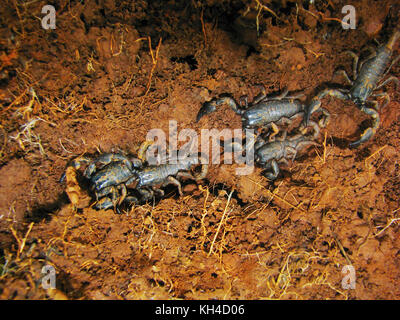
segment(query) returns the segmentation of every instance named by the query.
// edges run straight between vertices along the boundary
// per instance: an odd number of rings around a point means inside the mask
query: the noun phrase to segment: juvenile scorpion
[[[270,180],[275,180],[278,176],[280,171],[279,167],[279,163],[283,163],[288,164],[287,158],[293,161],[296,157],[298,152],[309,145],[318,145],[315,141],[318,137],[320,133],[320,129],[317,123],[310,121],[308,127],[301,130],[302,132],[291,137],[287,137],[287,131],[283,131],[282,136],[277,138],[274,137],[272,141],[267,141],[259,135],[253,147],[254,157],[255,163],[265,169],[264,175]],[[237,142],[233,142],[230,146],[229,150],[241,153],[243,152],[243,146]],[[309,127],[314,131],[312,135],[306,134],[306,132]]]
[[[319,128],[317,123],[310,121],[309,125],[314,129],[314,134],[310,137],[301,133],[291,137],[287,137],[287,133],[285,130],[282,136],[274,141],[266,142],[259,136],[254,147],[255,149],[255,159],[256,163],[268,171],[264,175],[270,180],[275,180],[278,176],[280,171],[278,163],[283,163],[288,164],[287,158],[291,158],[292,162],[296,158],[297,152],[306,147],[312,145],[319,145],[314,141],[319,136]]]
[[[241,116],[243,128],[258,128],[263,127],[267,129],[272,128],[273,132],[270,137],[270,141],[279,131],[276,123],[281,123],[290,124],[293,119],[300,115],[304,116],[307,109],[303,103],[296,99],[302,95],[288,96],[288,90],[284,90],[280,95],[273,97],[269,97],[266,95],[265,88],[261,87],[262,91],[259,95],[255,97],[253,102],[248,106],[247,98],[244,98],[245,105],[244,108],[239,107],[235,100],[231,97],[228,96],[217,98],[203,104],[196,117],[196,122],[198,122],[202,117],[215,111],[217,107],[223,104],[228,104],[235,113]],[[319,108],[323,113],[325,117],[320,123],[321,127],[325,126],[329,119],[329,112],[322,108]]]
[[[343,69],[336,73],[342,73],[351,86],[349,89],[345,88],[335,89],[327,88],[318,93],[311,102],[307,111],[305,119],[306,126],[312,114],[321,109],[321,99],[327,95],[344,100],[352,100],[361,111],[372,117],[373,121],[372,127],[366,129],[361,136],[359,140],[350,143],[349,147],[356,147],[372,138],[376,131],[379,127],[380,121],[378,110],[379,110],[379,103],[375,100],[370,101],[369,97],[384,97],[386,101],[383,107],[390,103],[390,98],[386,92],[380,93],[374,93],[375,90],[380,88],[391,82],[395,82],[397,87],[399,86],[399,78],[392,76],[380,83],[390,70],[393,65],[399,60],[400,56],[396,57],[389,66],[393,50],[394,45],[400,36],[400,32],[398,29],[390,38],[386,44],[381,46],[362,62],[358,64],[359,58],[353,51],[347,51],[353,58],[353,79],[351,79]],[[372,105],[374,108],[369,107]]]

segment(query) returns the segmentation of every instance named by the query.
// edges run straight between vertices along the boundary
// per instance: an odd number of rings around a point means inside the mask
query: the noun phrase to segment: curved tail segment
[[[229,97],[223,97],[221,98],[214,99],[203,104],[203,105],[200,109],[196,117],[196,122],[200,122],[199,121],[203,116],[207,115],[216,111],[217,107],[223,104],[227,103],[236,114],[241,115],[243,114],[244,110],[240,109],[238,105],[233,98]]]

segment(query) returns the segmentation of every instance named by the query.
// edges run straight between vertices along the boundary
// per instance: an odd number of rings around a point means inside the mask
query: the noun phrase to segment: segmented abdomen
[[[364,63],[354,84],[351,90],[351,94],[354,99],[358,99],[361,101],[366,101],[376,87],[388,64],[390,60],[391,52],[384,47],[379,49],[376,56],[368,61]]]
[[[125,182],[132,177],[132,173],[124,163],[118,161],[107,165],[101,170],[96,173],[92,176],[91,181],[94,185],[96,190],[99,190],[109,186],[117,185]]]
[[[283,157],[283,146],[284,148],[283,142],[270,142],[257,150],[258,161],[261,163],[265,163],[273,159],[277,160]]]
[[[289,118],[303,110],[300,101],[278,100],[274,101],[267,101],[256,105],[247,110],[242,116],[246,127],[255,127],[265,125],[269,123],[278,121],[283,117]]]
[[[179,171],[184,170],[188,170],[190,166],[184,163],[178,163],[176,164],[164,164],[157,166],[150,166],[144,169],[138,173],[139,177],[139,182],[137,188],[145,186],[149,186],[161,184],[161,183],[165,182],[168,176],[175,176]]]

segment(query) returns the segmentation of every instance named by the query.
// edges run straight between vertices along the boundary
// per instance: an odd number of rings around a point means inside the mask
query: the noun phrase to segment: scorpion
[[[287,137],[287,131],[283,131],[282,136],[277,138],[275,136],[272,141],[265,141],[265,139],[260,136],[258,136],[253,148],[255,162],[265,170],[264,175],[271,181],[276,180],[280,171],[278,163],[288,164],[287,158],[291,158],[292,162],[296,158],[298,151],[310,145],[319,145],[313,141],[318,138],[320,131],[318,124],[314,121],[310,121],[308,127],[301,131],[302,132],[291,137]],[[232,143],[232,150],[236,150],[233,152],[242,152],[242,146],[236,143]],[[315,131],[311,136],[305,134],[309,126]]]
[[[265,176],[270,180],[275,180],[278,176],[280,171],[278,163],[288,164],[287,158],[291,156],[292,162],[296,157],[298,151],[307,146],[312,145],[319,145],[312,140],[315,140],[319,134],[319,130],[318,125],[310,120],[309,125],[313,127],[315,131],[312,138],[308,137],[301,133],[289,138],[287,137],[287,133],[285,130],[282,136],[274,141],[266,142],[260,136],[254,147],[255,149],[255,161],[262,167],[267,170],[273,170],[265,172]]]
[[[395,63],[399,60],[400,56],[396,57],[389,66],[389,64],[392,54],[394,45],[400,36],[400,32],[398,29],[390,38],[386,44],[381,46],[363,61],[359,64],[359,58],[353,51],[347,51],[353,58],[353,75],[352,80],[347,74],[345,70],[338,70],[335,74],[341,73],[351,86],[349,89],[345,88],[335,89],[327,88],[319,92],[312,100],[306,113],[305,122],[306,126],[313,112],[321,110],[321,99],[327,95],[338,98],[342,100],[352,100],[360,110],[366,114],[371,116],[373,120],[372,127],[367,128],[362,134],[359,140],[350,143],[349,147],[356,147],[372,138],[376,131],[379,127],[380,121],[378,110],[379,110],[379,104],[377,100],[370,101],[369,97],[384,97],[386,101],[382,108],[390,102],[390,98],[386,92],[380,93],[374,93],[374,91],[381,88],[390,82],[395,82],[399,87],[399,79],[393,76],[388,78],[382,82],[381,81],[387,74]],[[371,105],[375,108],[370,107]]]
[[[264,86],[260,86],[262,92],[254,98],[253,102],[249,105],[247,101],[247,97],[241,98],[241,103],[244,99],[245,104],[244,108],[240,108],[233,98],[228,96],[217,98],[203,104],[196,117],[196,122],[198,122],[203,116],[214,112],[219,105],[228,104],[235,113],[241,116],[242,122],[242,126],[249,129],[263,127],[267,129],[271,128],[273,132],[270,136],[270,142],[279,131],[276,123],[282,124],[280,123],[290,124],[294,118],[300,115],[304,115],[307,109],[305,105],[296,99],[303,95],[288,96],[288,90],[286,89],[279,95],[272,97],[267,97]],[[324,119],[321,119],[320,123],[321,127],[325,126],[329,120],[329,114],[327,110],[320,108],[324,115]]]
[[[192,166],[198,164],[199,159],[188,154],[176,163],[169,163],[158,165],[147,165],[147,160],[145,156],[145,152],[151,143],[147,141],[141,145],[138,154],[138,158],[129,158],[119,153],[109,153],[103,154],[93,160],[87,157],[81,157],[73,161],[70,166],[77,170],[85,163],[89,164],[83,174],[89,181],[91,188],[94,192],[97,200],[94,208],[99,210],[102,209],[116,208],[124,202],[131,204],[137,204],[148,201],[154,196],[156,191],[162,198],[164,191],[156,187],[159,186],[164,187],[169,184],[177,185],[179,194],[183,194],[180,182],[177,179],[181,177],[191,178],[197,181],[202,179],[206,176],[208,169],[208,165],[201,163],[202,168],[200,173],[196,174],[192,174],[188,172]],[[140,199],[132,194],[128,194],[127,188],[135,190],[141,197]],[[97,171],[97,164],[101,163],[101,167]],[[65,178],[65,174],[61,177],[61,182]]]
[[[186,157],[188,158],[179,160],[178,163],[169,163],[158,165],[147,166],[138,172],[137,177],[138,184],[137,184],[136,188],[143,198],[143,201],[147,201],[153,197],[155,192],[156,192],[162,196],[164,195],[164,191],[157,187],[159,186],[164,187],[170,184],[175,185],[178,189],[179,195],[182,196],[183,192],[179,178],[184,178],[193,179],[196,181],[204,179],[208,171],[208,165],[203,163],[200,173],[191,173],[189,172],[192,166],[198,164],[198,159],[195,157]]]
[[[89,182],[90,188],[94,193],[97,200],[94,206],[95,209],[107,209],[111,207],[115,207],[125,201],[137,202],[137,198],[130,196],[127,197],[127,187],[135,183],[137,174],[142,164],[140,159],[134,158],[130,159],[121,153],[104,153],[94,159],[86,156],[79,157],[75,159],[68,165],[67,170],[71,168],[78,171],[84,163],[88,165],[83,175]],[[66,176],[64,173],[59,182],[63,182]],[[98,171],[97,169],[97,165],[101,165]],[[121,193],[121,198],[119,195],[119,190]]]

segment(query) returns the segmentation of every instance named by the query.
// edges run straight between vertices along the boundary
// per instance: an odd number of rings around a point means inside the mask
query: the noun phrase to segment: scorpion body
[[[96,197],[97,201],[94,207],[98,209],[110,207],[120,204],[124,201],[127,194],[126,186],[128,186],[136,182],[138,169],[141,167],[141,161],[135,158],[129,159],[124,155],[117,153],[105,153],[93,159],[86,157],[80,157],[72,161],[73,162],[69,165],[77,171],[84,163],[89,164],[84,172],[84,176],[89,180],[90,186]],[[63,181],[66,175],[62,175],[61,181]],[[100,164],[99,170],[97,170],[97,165]],[[121,191],[121,196],[119,196],[119,191]],[[112,198],[108,198],[110,194]]]
[[[178,179],[182,177],[191,178],[197,181],[205,178],[208,171],[208,166],[205,162],[201,164],[201,173],[193,175],[189,172],[194,165],[198,164],[200,159],[189,152],[186,152],[184,156],[180,156],[173,164],[172,161],[158,165],[152,165],[144,166],[137,174],[137,184],[136,189],[142,197],[143,201],[147,201],[154,196],[154,192],[158,192],[161,196],[165,194],[158,186],[162,187],[171,184],[177,186],[179,194],[182,195],[182,191],[181,184]],[[146,152],[152,143],[149,141],[145,141],[140,148],[141,152],[140,157],[144,164],[147,162]],[[191,151],[192,145],[190,145],[187,151]]]
[[[230,97],[223,97],[206,102],[199,111],[196,119],[197,123],[204,115],[209,114],[215,111],[217,107],[223,104],[228,104],[235,113],[241,116],[242,122],[242,126],[249,129],[262,127],[267,128],[272,128],[274,132],[271,136],[271,140],[279,131],[275,123],[283,123],[290,124],[293,119],[298,116],[304,116],[306,109],[305,105],[296,99],[301,95],[293,96],[288,96],[288,92],[286,89],[281,95],[274,97],[267,97],[263,87],[261,94],[256,97],[250,106],[247,103],[247,99],[244,99],[245,103],[245,108],[240,108],[234,99]],[[328,121],[329,113],[325,110],[321,108],[325,116],[324,125]]]
[[[259,136],[254,147],[255,149],[255,162],[268,171],[264,174],[269,180],[275,180],[277,177],[280,171],[278,163],[282,162],[287,164],[287,159],[291,158],[292,162],[297,156],[297,152],[310,145],[318,145],[313,141],[319,136],[319,128],[317,124],[311,121],[309,125],[313,127],[314,133],[312,137],[307,136],[302,134],[298,134],[292,137],[288,138],[285,131],[282,137],[273,141],[266,142]]]
[[[256,164],[267,170],[264,175],[270,180],[275,180],[278,176],[280,171],[278,163],[288,163],[287,159],[290,158],[294,160],[297,154],[297,152],[310,145],[318,145],[313,141],[317,139],[320,133],[320,129],[317,123],[310,121],[308,127],[301,129],[300,133],[291,137],[287,137],[287,131],[283,132],[282,136],[278,138],[274,137],[272,141],[266,141],[259,134],[253,146],[254,158]],[[228,145],[230,151],[242,153],[243,151],[243,147],[241,143],[233,142],[232,144]],[[310,136],[307,131],[310,126],[313,129],[314,133]]]
[[[242,116],[243,126],[246,128],[253,128],[262,127],[271,123],[277,122],[283,118],[291,118],[304,112],[303,106],[300,102],[295,100],[293,101],[286,99],[281,100],[277,100],[267,101],[259,103],[248,109],[242,112]]]
[[[202,163],[202,169],[200,174],[192,174],[189,172],[192,166],[198,163],[197,157],[189,157],[186,159],[180,160],[176,163],[170,163],[158,165],[153,165],[145,167],[141,170],[138,171],[137,178],[138,183],[136,188],[143,198],[143,201],[146,201],[153,197],[155,191],[162,195],[165,193],[160,189],[156,187],[160,185],[163,187],[169,184],[175,185],[178,189],[179,194],[182,195],[182,191],[181,184],[178,179],[182,177],[191,178],[197,181],[203,179],[206,175],[208,170],[208,166]]]
[[[389,65],[391,58],[394,44],[400,36],[400,31],[396,31],[391,37],[387,44],[380,47],[370,56],[364,62],[358,63],[359,58],[355,53],[348,51],[349,54],[353,56],[354,60],[353,67],[353,79],[351,79],[343,69],[336,73],[342,73],[351,86],[349,89],[344,88],[338,89],[327,88],[318,93],[309,106],[305,119],[306,125],[313,112],[320,110],[321,103],[321,99],[328,95],[344,100],[352,100],[361,111],[369,115],[373,118],[373,126],[365,130],[360,139],[354,142],[350,143],[350,147],[355,147],[369,140],[375,133],[379,126],[380,121],[378,111],[379,105],[377,101],[370,101],[369,97],[378,97],[383,96],[386,100],[384,106],[391,102],[387,92],[374,94],[374,91],[382,87],[391,81],[399,84],[398,78],[390,77],[381,83],[382,78],[387,74],[395,62],[397,62],[400,56],[393,60],[393,62]],[[371,104],[374,108],[369,107]]]
[[[197,164],[199,159],[196,157],[188,157],[180,160],[175,163],[169,163],[158,165],[147,165],[144,155],[147,148],[150,144],[146,141],[140,148],[138,158],[134,158],[128,159],[125,155],[114,153],[109,153],[103,154],[94,159],[86,157],[80,157],[72,161],[69,167],[75,170],[79,169],[83,163],[89,164],[84,172],[84,176],[88,179],[90,186],[96,197],[95,209],[108,209],[113,207],[117,210],[117,206],[123,203],[136,204],[150,200],[157,191],[161,196],[165,194],[158,186],[165,186],[169,184],[173,184],[177,186],[180,195],[182,195],[181,185],[177,178],[182,177],[192,178],[195,180],[203,179],[207,174],[208,166],[202,163],[202,171],[198,174],[192,174],[188,172],[192,166]],[[133,193],[129,193],[128,190],[136,193],[141,197],[136,197]],[[63,181],[65,177],[65,173],[60,180]]]

